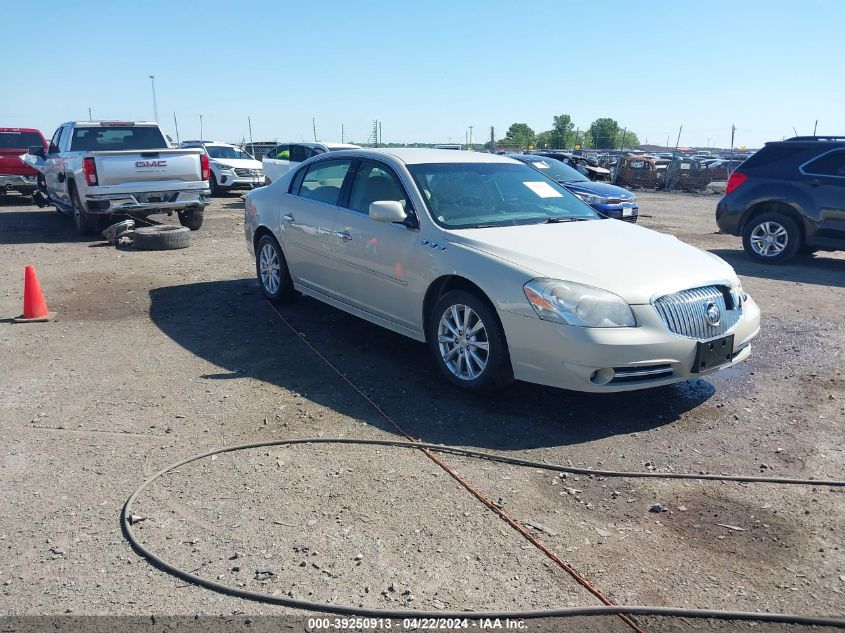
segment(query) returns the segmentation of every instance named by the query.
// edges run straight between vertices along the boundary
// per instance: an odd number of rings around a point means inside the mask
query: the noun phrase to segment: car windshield
[[[33,132],[9,131],[0,131],[0,148],[7,149],[28,149],[30,146],[43,145],[42,137],[38,134]]]
[[[474,228],[550,222],[599,219],[598,215],[586,204],[552,180],[543,177],[525,164],[489,163],[410,164],[408,168],[428,205],[430,212],[439,225],[449,228]]]
[[[244,159],[251,160],[254,158],[238,148],[227,146],[222,146],[206,145],[206,151],[210,158],[215,159]]]
[[[524,162],[533,168],[548,176],[558,182],[563,182],[586,181],[590,179],[588,178],[575,169],[558,160],[552,158],[534,159],[530,159],[524,160],[519,158]]]

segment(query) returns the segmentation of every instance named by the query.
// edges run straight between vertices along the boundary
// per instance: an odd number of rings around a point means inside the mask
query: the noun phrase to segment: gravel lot
[[[133,552],[120,531],[119,512],[124,501],[145,478],[176,460],[226,444],[296,437],[404,438],[300,341],[259,294],[242,233],[242,200],[232,195],[216,199],[189,249],[165,252],[120,250],[76,237],[71,220],[10,197],[0,198],[0,407],[4,431],[0,437],[0,615],[251,615],[289,613],[283,608],[231,598],[186,583],[150,566]],[[845,257],[843,253],[805,256],[783,267],[764,267],[745,258],[737,238],[715,233],[715,196],[641,193],[642,224],[714,252],[732,263],[763,311],[763,327],[748,363],[707,378],[664,388],[617,395],[586,395],[520,384],[496,396],[474,397],[451,391],[438,378],[423,346],[306,298],[280,311],[295,329],[415,438],[558,463],[609,469],[751,474],[842,479],[845,468],[842,440],[845,405]],[[250,450],[195,462],[166,477],[138,502],[138,535],[163,557],[213,581],[302,599],[371,607],[431,609],[522,609],[596,605],[596,599],[417,450],[314,445]],[[519,521],[531,523],[542,541],[618,603],[768,611],[845,616],[845,491],[823,488],[567,476],[446,455],[444,460]],[[56,322],[28,326],[8,322],[21,311],[23,266],[33,262]],[[628,631],[618,618],[567,623],[573,630]],[[679,622],[640,618],[645,631],[677,630]],[[688,628],[728,630],[731,625],[684,621]],[[255,577],[259,567],[276,575]],[[648,512],[658,502],[666,512]]]

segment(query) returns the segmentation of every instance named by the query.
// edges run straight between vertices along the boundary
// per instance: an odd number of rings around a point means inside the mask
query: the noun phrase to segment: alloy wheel
[[[753,250],[759,255],[763,257],[773,257],[782,253],[787,247],[789,239],[787,229],[777,222],[771,221],[767,221],[759,224],[752,230],[750,237],[750,243]]]
[[[445,365],[454,376],[465,381],[475,380],[485,372],[489,359],[489,341],[486,327],[477,313],[467,305],[459,304],[449,306],[440,318],[437,331],[439,352]]]
[[[281,284],[281,266],[279,257],[275,248],[271,244],[265,243],[261,250],[259,260],[259,267],[262,284],[269,294],[274,295],[278,292]]]

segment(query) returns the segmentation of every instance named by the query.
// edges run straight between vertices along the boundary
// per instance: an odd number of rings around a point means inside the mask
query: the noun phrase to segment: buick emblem
[[[706,305],[705,310],[705,318],[708,324],[715,327],[719,325],[721,317],[721,313],[719,307],[711,302]]]

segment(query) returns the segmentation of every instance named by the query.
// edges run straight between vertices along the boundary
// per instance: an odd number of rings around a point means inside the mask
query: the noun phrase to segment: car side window
[[[48,152],[50,154],[59,153],[59,143],[60,137],[63,127],[59,127],[55,132],[50,142]]]
[[[808,174],[828,176],[845,177],[845,151],[834,151],[826,154],[808,163],[804,168],[804,172]]]
[[[290,148],[290,162],[302,162],[314,155],[311,148],[301,145],[292,145]]]
[[[410,212],[410,205],[404,190],[394,174],[386,168],[374,162],[362,161],[354,177],[348,205],[350,209],[368,215],[370,204],[377,201],[399,201],[405,210]]]
[[[290,160],[290,145],[280,145],[270,150],[267,154],[267,158],[278,160]]]
[[[305,175],[307,171],[307,168],[303,168],[297,172],[292,180],[289,188],[288,193],[295,195],[299,195],[300,188]]]
[[[304,198],[333,205],[337,205],[344,181],[351,165],[351,160],[328,160],[315,163],[309,166],[300,186],[298,195]]]

